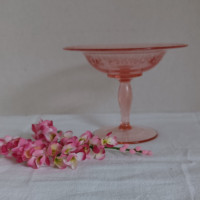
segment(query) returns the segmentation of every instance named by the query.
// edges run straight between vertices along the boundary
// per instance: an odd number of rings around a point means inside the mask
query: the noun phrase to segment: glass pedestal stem
[[[158,134],[154,129],[146,127],[142,127],[134,125],[133,128],[130,124],[130,116],[132,100],[132,90],[131,85],[130,83],[131,79],[125,79],[125,77],[122,81],[122,79],[119,80],[120,82],[118,93],[118,98],[121,115],[121,123],[119,126],[115,127],[105,127],[95,130],[94,134],[102,138],[106,137],[107,133],[108,133],[112,132],[112,136],[116,136],[118,144],[135,144],[145,142],[152,140],[156,138]]]
[[[120,83],[118,93],[118,100],[120,109],[121,117],[121,123],[119,127],[119,129],[128,130],[132,129],[131,125],[130,124],[130,115],[132,100],[132,90],[130,82],[130,80],[126,81],[120,81]]]

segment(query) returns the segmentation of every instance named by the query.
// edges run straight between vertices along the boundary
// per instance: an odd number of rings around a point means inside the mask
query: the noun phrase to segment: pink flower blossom
[[[125,152],[126,150],[129,146],[129,144],[124,144],[120,149],[121,152]]]
[[[141,147],[140,146],[136,146],[135,150],[137,151],[141,151]]]
[[[148,150],[142,150],[142,154],[145,155],[149,154],[148,153]]]
[[[32,129],[35,134],[39,134],[37,133],[42,132],[45,127],[52,127],[53,125],[53,121],[49,120],[40,120],[38,124],[32,124]]]
[[[0,148],[5,142],[5,140],[0,138]]]
[[[36,140],[39,139],[46,140],[48,142],[56,141],[57,138],[58,140],[59,133],[57,133],[57,131],[56,127],[53,126],[53,122],[49,120],[41,120],[38,124],[34,124],[32,125],[32,129],[35,134],[34,137]]]
[[[72,143],[71,143],[68,144],[63,146],[62,150],[62,154],[65,154],[66,155],[70,153],[75,151],[77,149],[76,144]]]
[[[46,128],[43,133],[44,137],[47,142],[57,142],[59,138],[59,133],[55,132],[54,132],[52,128]]]
[[[69,138],[67,138],[63,137],[60,142],[63,146],[64,145],[72,143],[76,146],[80,145],[79,144],[79,140],[77,136],[73,136]]]
[[[22,156],[22,160],[25,161],[31,158],[33,151],[33,146],[30,142],[29,145],[27,145],[24,149]]]
[[[97,136],[96,135],[94,136],[90,139],[89,144],[93,146],[94,145],[100,145],[101,143],[101,139]]]
[[[9,152],[9,150],[7,145],[5,141],[5,139],[0,139],[0,154],[5,155],[7,155]]]
[[[91,153],[92,157],[95,159],[99,160],[103,160],[105,157],[105,150],[103,146],[100,146],[96,148],[94,152],[94,149]]]
[[[28,166],[34,168],[32,169],[37,169],[41,167],[39,166],[50,165],[50,163],[49,158],[44,155],[42,156],[34,157],[34,156],[29,159],[27,163]]]
[[[62,147],[62,145],[58,143],[54,142],[52,143],[48,146],[47,153],[49,156],[54,156],[52,157],[56,156],[61,153]]]
[[[11,136],[5,136],[4,138],[5,142],[8,142],[12,140],[14,138]]]
[[[58,156],[54,158],[54,165],[60,169],[64,169],[68,166],[67,165],[64,161],[65,157],[62,156]]]
[[[13,158],[14,156],[16,160],[18,162],[22,162],[26,159],[23,156],[25,148],[28,146],[29,146],[29,141],[27,139],[21,138],[15,138],[17,139],[13,139],[8,142],[7,145],[9,149],[12,154]]]
[[[101,139],[101,143],[103,146],[110,147],[116,146],[118,143],[117,144],[117,140],[116,136],[111,136],[111,132],[107,134],[106,137]]]
[[[137,152],[133,149],[130,149],[129,153],[130,151],[130,154],[135,154]]]
[[[37,153],[42,152],[45,150],[46,153],[46,145],[40,140],[34,142],[28,141],[30,142],[23,147],[22,156],[21,154],[22,161],[24,161],[29,160],[32,156],[36,156]],[[15,149],[15,152],[19,150]]]
[[[65,162],[66,164],[67,165],[71,167],[72,169],[76,169],[78,161],[79,161],[83,160],[84,154],[83,152],[78,152],[80,153],[73,153],[69,154]]]
[[[48,157],[45,155],[45,151],[43,150],[37,150],[32,153],[32,157],[28,160],[27,165],[35,169],[37,169],[41,166],[48,165],[48,166],[50,165],[50,161]]]
[[[18,146],[18,145],[20,138],[14,138],[16,139],[12,138],[14,139],[8,141],[7,143],[5,140],[5,144],[6,144],[8,149],[10,150]]]
[[[84,143],[86,143],[91,139],[93,135],[90,131],[87,131],[81,135],[79,139],[79,141],[80,145]]]
[[[0,154],[5,155],[6,155],[10,152],[9,151],[6,144],[5,144],[1,146],[0,149]]]
[[[73,136],[73,132],[70,130],[68,131],[66,131],[63,135],[64,138],[71,138]]]
[[[75,153],[82,152],[84,153],[83,158],[83,160],[88,159],[90,159],[91,158],[90,153],[90,146],[88,144],[85,144],[78,146],[75,152]]]
[[[98,154],[102,148],[104,148],[101,144],[101,146],[94,145],[92,148],[93,152],[96,154]]]

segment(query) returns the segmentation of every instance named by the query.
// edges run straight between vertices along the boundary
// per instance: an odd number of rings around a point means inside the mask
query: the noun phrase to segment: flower
[[[124,144],[120,149],[121,152],[125,152],[126,150],[129,146],[129,144]]]
[[[71,138],[73,134],[74,133],[70,130],[65,132],[64,131],[63,137],[66,138]]]
[[[58,139],[59,133],[57,132],[57,128],[53,126],[53,121],[47,120],[40,120],[38,124],[34,124],[32,125],[32,129],[35,134],[33,137],[37,140],[38,139],[46,140],[48,142],[56,141]]]
[[[38,124],[32,124],[32,131],[36,134],[37,134],[43,131],[45,127],[53,127],[53,121],[49,120],[40,120]]]
[[[62,147],[62,145],[58,143],[54,142],[52,143],[50,143],[47,149],[47,153],[49,156],[53,156],[54,157],[61,153]]]
[[[50,128],[51,129],[46,129],[43,134],[45,139],[46,139],[47,142],[54,142],[58,141],[59,135],[60,134],[56,132],[52,132],[54,131]]]
[[[91,157],[90,152],[90,148],[89,144],[84,144],[79,146],[78,146],[75,152],[83,152],[84,153],[83,158],[83,160],[88,159],[92,158]]]
[[[81,135],[79,139],[79,141],[80,145],[84,143],[87,143],[93,136],[93,134],[89,131],[87,131]]]
[[[63,137],[60,142],[63,146],[64,145],[71,143],[74,143],[75,146],[78,146],[79,144],[79,140],[77,136],[73,136],[69,138],[65,137]]]
[[[40,120],[38,124],[33,124],[32,127],[34,134],[33,136],[34,140],[17,137],[5,136],[4,138],[0,138],[0,155],[3,155],[8,158],[12,157],[16,159],[17,163],[26,162],[28,166],[37,169],[43,166],[48,166],[52,165],[62,169],[69,167],[76,169],[78,162],[84,160],[93,158],[99,160],[103,160],[105,157],[105,149],[113,149],[118,150],[122,152],[128,151],[132,154],[152,155],[152,152],[147,150],[142,150],[140,145],[133,149],[128,149],[130,144],[125,144],[121,147],[116,147],[117,143],[117,139],[114,135],[113,137],[111,132],[107,134],[104,138],[100,138],[89,131],[84,132],[80,137],[74,136],[72,131],[68,131],[64,132],[60,130],[58,131],[56,127],[53,126],[53,121],[49,120]]]
[[[29,143],[30,142],[26,139],[22,138],[18,138],[10,140],[7,144],[7,146],[9,150],[9,152],[11,152],[13,157],[15,157],[16,161],[19,162],[19,163],[24,161],[23,156],[24,150],[27,146]]]
[[[101,143],[101,139],[97,136],[96,135],[94,136],[89,140],[89,144],[93,146],[94,145],[100,145]]]
[[[11,136],[5,136],[4,139],[5,142],[8,142],[12,140],[14,138]]]
[[[142,150],[142,153],[143,155],[147,155],[149,153],[148,150]]]
[[[141,151],[141,147],[140,146],[136,146],[135,150],[137,151]]]
[[[76,149],[77,148],[75,143],[70,143],[68,144],[63,146],[62,150],[62,154],[65,154],[66,155],[70,153],[70,152],[74,152]]]
[[[54,165],[60,169],[65,169],[67,166],[64,161],[64,158],[66,158],[62,156],[58,156],[54,158]]]
[[[129,150],[130,154],[135,154],[137,152],[133,149],[131,149]]]
[[[27,165],[35,169],[37,169],[41,166],[48,165],[48,166],[50,165],[50,161],[48,157],[46,156],[45,151],[46,150],[37,150],[33,152],[31,158],[28,160]]]
[[[66,160],[63,161],[65,162],[68,167],[69,165],[72,169],[76,169],[77,167],[78,160],[79,161],[83,160],[84,155],[83,152],[78,152],[80,153],[73,153],[69,154]]]
[[[7,155],[9,152],[7,146],[8,145],[2,145],[0,149],[0,153],[3,155]]]
[[[101,139],[101,143],[103,146],[110,147],[116,146],[118,143],[117,144],[117,140],[116,136],[111,136],[112,132],[109,132],[106,136],[106,137]]]
[[[105,151],[104,146],[94,146],[94,148],[92,150],[91,154],[93,158],[99,160],[103,160],[105,157]]]

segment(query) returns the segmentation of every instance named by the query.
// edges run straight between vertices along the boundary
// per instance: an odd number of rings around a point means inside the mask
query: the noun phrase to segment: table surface
[[[153,157],[131,155],[112,150],[107,150],[105,159],[101,161],[96,160],[92,160],[80,162],[76,170],[66,169],[62,170],[54,168],[46,167],[35,170],[2,157],[0,159],[0,200],[7,200],[13,199],[18,200],[37,200],[41,199],[46,200],[61,200],[69,198],[71,200],[88,200],[103,199],[116,200],[120,199],[149,200],[156,200],[160,199],[165,200],[187,200],[200,199],[200,118],[200,113],[162,113],[158,114],[137,114],[132,117],[132,121],[136,124],[153,127],[158,131],[159,137],[152,141],[140,144],[143,149],[148,149],[153,151]],[[29,138],[32,133],[30,128],[32,123],[37,123],[41,118],[46,119],[53,120],[56,127],[62,130],[73,130],[74,135],[79,135],[87,130],[94,130],[102,126],[111,125],[115,125],[120,120],[118,114],[87,114],[83,115],[48,115],[26,116],[0,116],[0,137],[7,135],[20,136]]]

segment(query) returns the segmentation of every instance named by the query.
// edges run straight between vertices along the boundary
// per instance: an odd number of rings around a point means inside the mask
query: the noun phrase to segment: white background
[[[147,72],[143,76],[132,81],[133,91],[133,112],[187,112],[200,111],[200,0],[194,0],[0,0],[0,115],[43,114],[92,113],[119,112],[117,98],[118,80],[107,78],[105,74],[99,72],[91,67],[80,53],[63,51],[63,47],[71,45],[88,44],[153,43],[163,42],[188,43],[189,47],[181,49],[169,50],[157,67]]]

